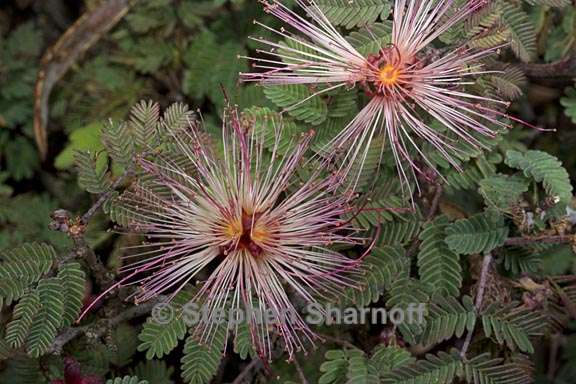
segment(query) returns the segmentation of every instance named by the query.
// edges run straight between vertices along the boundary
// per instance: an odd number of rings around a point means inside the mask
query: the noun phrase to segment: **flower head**
[[[217,155],[202,133],[197,122],[193,122],[183,130],[172,133],[183,159],[163,158],[140,160],[145,176],[122,198],[134,217],[132,228],[147,235],[154,242],[138,255],[140,260],[127,265],[123,270],[127,275],[120,283],[130,283],[139,275],[140,290],[136,296],[136,301],[144,301],[165,293],[175,294],[194,279],[203,280],[194,301],[200,304],[210,317],[201,319],[195,330],[201,341],[211,341],[217,328],[212,325],[219,314],[234,308],[252,315],[247,319],[254,345],[264,357],[270,357],[272,329],[281,338],[290,355],[315,336],[298,313],[291,297],[300,297],[300,301],[315,303],[320,298],[339,293],[343,286],[353,286],[351,275],[359,263],[331,249],[333,243],[356,244],[360,240],[355,238],[344,216],[348,211],[349,196],[335,193],[340,183],[336,176],[322,177],[319,171],[312,173],[305,182],[295,183],[294,178],[313,133],[303,135],[292,151],[283,156],[278,153],[279,138],[270,151],[265,151],[264,142],[248,119],[241,119],[236,110],[226,111],[224,116],[222,158]],[[258,324],[257,314],[271,314],[272,323]]]
[[[424,173],[421,165],[413,155],[419,155],[425,163],[434,168],[422,149],[422,142],[429,143],[454,166],[459,167],[454,156],[460,151],[455,144],[461,140],[477,148],[484,147],[478,136],[494,137],[500,129],[510,126],[497,118],[503,116],[516,120],[498,110],[500,105],[508,106],[507,102],[468,92],[462,87],[473,82],[473,77],[491,72],[482,69],[479,59],[495,52],[499,47],[480,50],[469,48],[466,44],[445,52],[429,48],[432,42],[451,27],[486,4],[486,0],[471,0],[456,9],[453,0],[442,1],[430,0],[394,0],[391,44],[381,47],[377,54],[363,56],[337,31],[313,0],[297,0],[298,4],[307,12],[307,19],[276,0],[265,2],[265,10],[278,18],[300,34],[295,35],[283,29],[278,30],[262,25],[287,40],[287,44],[275,43],[263,38],[254,39],[272,47],[271,51],[258,51],[269,56],[265,58],[252,58],[255,68],[263,68],[266,72],[242,74],[244,81],[254,81],[266,84],[327,84],[315,92],[313,96],[342,87],[360,86],[371,99],[358,114],[330,143],[330,153],[345,152],[343,166],[358,160],[363,162],[372,141],[382,138],[392,151],[399,174],[405,180],[417,172]],[[432,128],[431,119],[443,125],[442,129]]]

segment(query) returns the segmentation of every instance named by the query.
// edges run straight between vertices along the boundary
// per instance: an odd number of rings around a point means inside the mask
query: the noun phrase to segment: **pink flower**
[[[435,168],[422,149],[422,142],[431,144],[445,159],[458,168],[455,155],[460,151],[455,144],[460,140],[480,149],[483,145],[477,136],[494,137],[498,131],[510,126],[497,118],[502,116],[519,121],[499,111],[499,105],[508,106],[507,102],[465,91],[462,86],[474,83],[474,77],[491,72],[484,70],[478,60],[497,51],[499,47],[481,50],[474,50],[464,45],[433,58],[426,48],[444,32],[486,4],[486,0],[470,0],[464,5],[454,9],[455,1],[395,0],[391,44],[380,48],[378,54],[364,57],[337,31],[313,0],[297,0],[298,5],[306,11],[308,18],[301,16],[276,0],[265,2],[265,10],[296,31],[299,35],[261,25],[295,44],[276,43],[262,38],[254,39],[273,48],[269,51],[258,51],[269,56],[265,58],[252,58],[255,68],[263,68],[266,72],[241,74],[244,81],[253,81],[265,84],[326,84],[312,96],[339,88],[357,85],[370,97],[370,101],[358,114],[331,142],[329,148],[330,153],[345,152],[342,164],[349,170],[353,162],[360,161],[363,165],[369,146],[376,140],[382,140],[392,151],[398,171],[403,180],[425,171],[414,155],[418,155],[431,169]],[[429,124],[432,119],[444,126],[441,131]],[[298,102],[294,107],[308,99]]]
[[[201,341],[210,342],[216,329],[214,323],[218,313],[228,313],[229,306],[254,315],[248,319],[253,343],[262,357],[270,357],[272,328],[276,331],[290,355],[313,339],[314,335],[293,304],[292,295],[298,296],[302,302],[316,303],[318,298],[339,294],[343,287],[355,285],[351,275],[360,263],[331,249],[332,244],[356,244],[360,242],[343,216],[349,212],[349,196],[335,192],[341,184],[336,176],[322,177],[320,171],[315,171],[303,182],[296,183],[294,177],[313,134],[304,134],[291,152],[282,157],[278,152],[278,140],[269,152],[265,150],[263,139],[254,131],[252,122],[240,118],[235,109],[224,114],[222,159],[216,156],[196,122],[180,132],[173,132],[175,143],[184,156],[180,160],[169,158],[142,159],[141,166],[146,174],[132,190],[124,194],[123,199],[134,215],[133,229],[146,234],[154,243],[141,246],[147,249],[138,255],[139,260],[122,269],[128,274],[119,284],[131,283],[138,276],[141,289],[136,296],[137,302],[149,300],[163,293],[175,294],[202,273],[206,276],[194,301],[206,309],[210,317],[201,321],[194,330]],[[258,313],[272,313],[272,324],[258,324]]]

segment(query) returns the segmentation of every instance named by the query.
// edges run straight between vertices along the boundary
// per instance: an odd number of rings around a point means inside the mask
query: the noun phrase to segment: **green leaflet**
[[[372,23],[379,18],[386,19],[391,9],[391,4],[386,0],[357,0],[352,3],[346,0],[317,0],[316,3],[326,15],[330,21],[336,25],[341,25],[349,29],[357,26],[361,26]]]
[[[438,295],[433,298],[430,306],[425,329],[418,339],[425,345],[436,344],[454,337],[462,337],[466,331],[471,332],[476,324],[476,311],[472,299],[468,296],[463,296],[461,302],[455,298],[451,297],[445,297]]]
[[[528,337],[538,335],[542,333],[545,326],[544,316],[541,311],[533,311],[528,308],[520,306],[515,303],[504,305],[497,303],[493,303],[481,313],[481,317],[484,331],[487,337],[492,337],[500,344],[505,344],[511,349],[518,349],[523,352],[533,353],[534,349]]]
[[[571,119],[573,123],[576,123],[576,87],[568,87],[565,92],[565,96],[560,99],[560,102],[564,108],[564,113]]]
[[[138,351],[146,351],[146,358],[149,360],[156,357],[161,358],[171,352],[185,336],[187,331],[186,323],[181,310],[183,306],[193,297],[188,291],[182,291],[168,304],[172,310],[172,317],[168,323],[159,323],[153,317],[149,317],[138,337],[141,342],[138,346]]]
[[[521,199],[523,193],[527,192],[529,188],[529,181],[524,177],[520,175],[513,175],[511,176],[498,174],[479,181],[480,186],[479,191],[488,206],[507,211]]]
[[[3,260],[0,264],[0,303],[9,304],[23,295],[27,286],[37,282],[52,266],[56,254],[54,248],[50,245],[38,243],[28,243],[21,246],[5,252],[0,255]]]
[[[58,275],[62,283],[64,290],[65,304],[63,316],[63,322],[62,326],[69,326],[73,324],[78,317],[83,304],[85,288],[85,280],[86,276],[79,263],[72,262],[66,264],[60,268]]]
[[[459,256],[448,247],[445,241],[446,236],[445,231],[449,224],[448,220],[444,217],[440,217],[433,222],[425,225],[419,237],[421,241],[420,250],[418,254],[418,266],[420,279],[423,283],[431,285],[434,291],[453,296],[458,296],[462,283],[462,270],[460,263]]]
[[[523,171],[524,175],[533,179],[538,182],[542,182],[547,193],[552,197],[557,197],[561,202],[568,203],[572,197],[572,187],[568,173],[557,158],[545,152],[534,150],[530,150],[523,153],[511,150],[506,153],[506,165]]]
[[[62,281],[58,278],[47,278],[39,282],[37,289],[40,302],[42,305],[41,309],[36,316],[31,326],[29,335],[26,342],[26,348],[29,355],[33,357],[39,357],[48,351],[61,325],[65,306],[64,299],[65,301],[64,291]]]
[[[294,118],[313,125],[318,125],[324,122],[328,115],[328,108],[325,101],[320,97],[317,96],[311,97],[313,94],[307,86],[295,84],[297,85],[285,85],[265,86],[264,93],[269,100],[279,107],[284,109]],[[308,98],[305,102],[301,102]]]
[[[186,383],[193,384],[208,384],[217,371],[222,355],[221,347],[224,345],[223,338],[224,334],[222,331],[221,335],[217,335],[216,339],[211,345],[201,344],[191,335],[189,335],[184,346],[184,354],[181,360],[182,377]]]
[[[174,367],[169,367],[165,361],[151,360],[140,362],[134,369],[133,375],[143,379],[150,383],[157,384],[171,384],[175,383],[171,380],[174,372]]]
[[[468,219],[461,219],[451,224],[445,229],[446,237],[445,242],[451,250],[457,253],[467,255],[484,252],[488,252],[502,245],[508,236],[509,228],[504,225],[504,218],[498,214],[493,212],[488,211],[473,216]]]

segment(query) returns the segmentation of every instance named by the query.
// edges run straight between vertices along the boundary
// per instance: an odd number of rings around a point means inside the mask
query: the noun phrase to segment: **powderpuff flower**
[[[501,105],[508,106],[507,102],[468,92],[462,87],[473,82],[474,77],[492,72],[484,70],[478,60],[497,51],[500,47],[476,50],[465,45],[443,52],[430,53],[430,44],[447,30],[486,4],[486,0],[468,0],[456,9],[453,0],[394,0],[391,44],[381,47],[378,54],[363,56],[337,31],[313,0],[296,0],[297,4],[307,13],[307,19],[276,0],[265,1],[265,10],[299,33],[293,34],[284,29],[277,30],[255,21],[263,27],[292,43],[276,43],[263,38],[252,38],[271,47],[269,51],[258,50],[266,57],[248,57],[256,68],[264,69],[264,72],[241,74],[243,80],[273,85],[308,84],[317,89],[311,97],[343,87],[347,88],[357,85],[363,89],[370,100],[357,115],[329,144],[329,153],[345,153],[342,163],[350,165],[359,160],[362,167],[372,141],[380,139],[391,149],[400,177],[406,181],[420,173],[425,174],[422,163],[417,161],[414,155],[419,155],[430,168],[435,169],[422,150],[422,141],[431,144],[449,163],[458,168],[455,158],[459,150],[455,144],[459,141],[464,141],[476,148],[485,147],[478,138],[482,136],[493,137],[502,129],[510,126],[497,118],[504,117],[518,121],[500,111]],[[441,124],[443,129],[435,128],[429,123],[433,120]],[[294,107],[310,98],[297,102]]]
[[[136,256],[141,259],[126,265],[121,272],[129,274],[116,285],[138,283],[140,288],[135,297],[138,303],[165,293],[175,294],[196,278],[201,284],[193,302],[201,306],[203,315],[194,331],[200,342],[212,343],[221,314],[235,313],[239,318],[227,319],[236,325],[246,315],[254,348],[264,357],[269,358],[274,340],[281,339],[289,355],[304,348],[316,337],[295,307],[293,297],[302,305],[341,295],[343,287],[352,287],[361,259],[351,259],[332,249],[333,244],[359,244],[361,240],[345,218],[350,211],[348,194],[336,193],[341,183],[335,175],[321,176],[321,170],[315,171],[302,182],[295,182],[295,173],[299,168],[312,136],[310,132],[295,140],[293,150],[284,155],[279,154],[280,127],[274,145],[265,150],[263,137],[254,128],[254,121],[240,116],[236,110],[226,110],[224,118],[221,152],[214,150],[196,121],[191,121],[182,131],[172,132],[175,144],[184,159],[166,158],[142,159],[140,164],[146,175],[121,198],[134,216],[132,228],[147,235],[153,241]]]

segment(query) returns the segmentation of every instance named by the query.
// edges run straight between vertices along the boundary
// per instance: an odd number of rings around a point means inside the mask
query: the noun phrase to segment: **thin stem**
[[[574,235],[558,235],[556,236],[543,236],[523,237],[519,237],[509,238],[505,241],[505,245],[520,245],[543,244],[561,244],[570,243],[576,240]]]
[[[298,359],[294,355],[293,362],[299,377],[301,383],[304,384],[309,384],[304,372],[300,364],[299,363]]]
[[[54,341],[49,351],[54,354],[60,354],[64,346],[68,343],[81,335],[89,332],[91,336],[98,337],[105,335],[108,330],[113,328],[121,323],[146,314],[150,312],[157,303],[165,299],[166,298],[160,295],[157,299],[137,306],[132,306],[114,317],[110,319],[104,319],[91,324],[79,327],[70,327],[63,331]]]
[[[480,278],[475,300],[475,310],[477,314],[480,312],[482,306],[487,280],[489,269],[492,259],[492,255],[489,253],[485,254],[483,261]],[[465,358],[466,353],[471,343],[475,328],[475,324],[474,326],[468,333],[465,340],[461,350],[460,355],[463,358]]]
[[[262,363],[260,359],[256,358],[250,362],[234,380],[231,384],[241,384],[245,378],[249,375],[251,370],[254,369],[259,370],[262,365]]]
[[[96,213],[101,206],[108,200],[119,186],[123,184],[128,177],[134,172],[135,162],[131,162],[122,175],[117,178],[109,189],[109,190],[102,194],[89,210],[80,218],[82,224],[86,225],[89,221]]]
[[[443,188],[441,184],[437,184],[434,195],[426,218],[428,221],[432,220],[434,216],[438,209],[443,192]]]

